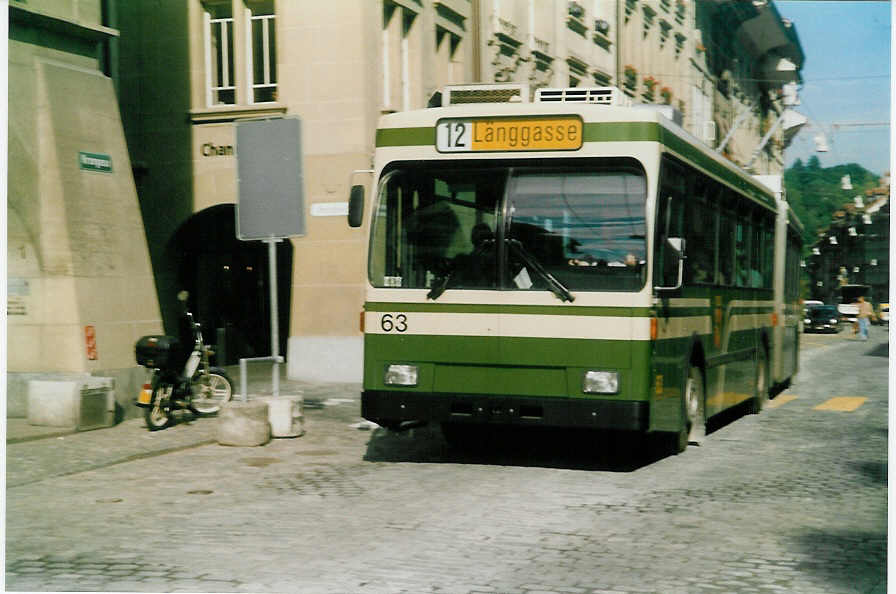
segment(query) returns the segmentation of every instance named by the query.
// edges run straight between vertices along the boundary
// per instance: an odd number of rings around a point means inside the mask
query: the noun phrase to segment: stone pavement
[[[628,465],[624,443],[588,435],[566,439],[530,434],[509,440],[494,452],[466,452],[447,447],[437,426],[404,432],[359,431],[358,385],[284,385],[305,391],[306,435],[295,439],[276,439],[261,448],[235,448],[201,443],[213,437],[214,419],[200,419],[150,434],[139,421],[127,421],[118,427],[7,445],[6,589],[20,591],[393,593],[553,593],[557,594],[767,592],[883,594],[886,590],[887,420],[885,331],[872,328],[872,343],[862,345],[844,336],[805,336],[799,381],[766,412],[742,417],[709,434],[705,444],[680,455]],[[816,411],[831,395],[868,396],[868,402],[852,413]]]
[[[55,476],[65,476],[130,461],[164,454],[208,444],[215,443],[216,423],[215,418],[194,418],[189,413],[177,411],[178,422],[166,430],[151,432],[147,430],[143,417],[127,419],[112,427],[80,432],[67,428],[29,425],[26,418],[6,419],[6,487],[15,487]],[[280,396],[303,395],[305,413],[323,411],[328,403],[360,402],[360,384],[317,383],[289,380],[285,377],[285,366],[281,365],[281,376],[279,390]],[[270,366],[255,364],[249,368],[247,386],[248,400],[272,395],[272,380]],[[226,368],[235,385],[234,401],[240,400],[239,387],[239,368],[235,366]],[[353,410],[359,411],[359,403]]]

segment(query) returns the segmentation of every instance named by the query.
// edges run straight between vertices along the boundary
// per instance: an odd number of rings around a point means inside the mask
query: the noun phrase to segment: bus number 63
[[[405,314],[384,314],[381,318],[381,329],[385,332],[392,332],[393,330],[401,333],[406,331],[408,327],[407,324],[407,318]]]

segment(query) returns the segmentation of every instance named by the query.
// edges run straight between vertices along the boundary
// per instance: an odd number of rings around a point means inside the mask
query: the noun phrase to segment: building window
[[[277,100],[276,27],[276,20],[273,0],[247,1],[247,15],[249,35],[247,63],[249,67],[249,79],[251,90],[251,103],[273,102]]]
[[[654,18],[656,14],[656,10],[650,6],[646,4],[642,6],[643,16],[643,38],[647,38],[650,30],[654,24]]]
[[[670,31],[672,29],[672,25],[664,19],[660,19],[660,45],[661,49],[664,47],[669,37]]]
[[[612,82],[612,76],[604,71],[595,68],[592,72],[592,76],[594,80],[594,83],[598,86],[610,86]]]
[[[636,9],[637,0],[625,0],[625,23],[627,24],[631,17],[634,13]]]
[[[438,26],[436,28],[436,50],[437,86],[459,82],[463,81],[463,76],[462,63],[457,59],[461,56],[459,51],[461,42],[460,37]]]
[[[234,23],[231,2],[206,2],[203,6],[206,76],[206,101],[209,106],[236,104],[236,90],[234,78],[233,27]]]
[[[588,64],[583,60],[574,56],[569,56],[566,61],[569,69],[569,87],[577,87],[582,81],[586,79],[588,71]]]
[[[383,111],[407,110],[411,108],[412,67],[411,60],[411,37],[414,32],[417,14],[405,7],[388,2],[383,2]]]

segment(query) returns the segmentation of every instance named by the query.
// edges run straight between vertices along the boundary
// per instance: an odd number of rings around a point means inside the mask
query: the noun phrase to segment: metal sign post
[[[279,364],[285,362],[279,351],[279,320],[276,247],[284,238],[305,235],[305,229],[301,143],[301,122],[297,117],[242,121],[236,127],[237,173],[238,177],[237,234],[240,240],[259,240],[268,244],[271,332],[271,357],[240,358],[240,383],[243,402],[248,401],[246,364],[251,361],[269,361],[273,362],[272,377],[273,396],[279,396]]]
[[[282,240],[276,239],[264,241],[268,244],[270,288],[271,332],[271,348],[272,358],[274,359],[272,375],[273,396],[279,396],[279,365],[283,360],[279,353],[279,321],[277,273],[276,245]]]

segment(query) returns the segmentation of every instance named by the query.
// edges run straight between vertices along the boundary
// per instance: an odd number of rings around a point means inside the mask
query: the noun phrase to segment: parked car
[[[818,306],[824,305],[823,301],[811,300],[806,300],[804,301],[803,302],[804,310],[808,310],[810,308]]]
[[[824,305],[823,301],[811,300],[805,300],[802,302],[803,308],[803,318],[800,319],[800,332],[805,332],[804,324],[804,320],[807,316],[809,308],[810,309],[817,306]]]
[[[884,325],[888,326],[889,320],[889,303],[881,303],[879,311],[877,313],[877,320],[878,324]]]
[[[803,326],[805,332],[820,332],[835,333],[839,332],[839,320],[837,307],[832,305],[816,305],[807,308]]]

